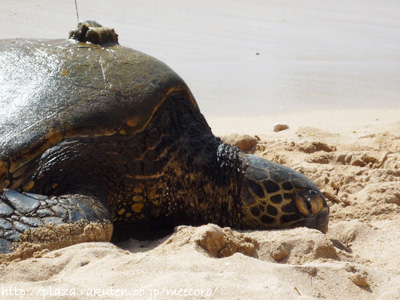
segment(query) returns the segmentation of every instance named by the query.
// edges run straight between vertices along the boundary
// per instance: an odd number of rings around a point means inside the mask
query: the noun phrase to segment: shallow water
[[[280,1],[232,1],[204,2],[179,0],[138,2],[125,0],[115,3],[109,0],[97,1],[77,1],[81,19],[95,19],[106,26],[114,27],[120,36],[120,43],[152,55],[167,63],[184,78],[193,92],[205,116],[234,115],[258,115],[279,112],[347,108],[399,107],[400,65],[400,38],[397,31],[400,26],[400,2],[387,0],[378,2],[354,1],[326,1],[317,4],[310,0],[304,1],[300,4],[288,0]],[[30,37],[51,38],[66,38],[69,30],[77,24],[74,1],[53,2],[48,0],[21,1],[2,0],[0,24],[2,30],[0,38]]]

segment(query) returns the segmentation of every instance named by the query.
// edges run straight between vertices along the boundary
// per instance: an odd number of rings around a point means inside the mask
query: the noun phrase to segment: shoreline
[[[210,224],[196,227],[178,225],[173,234],[160,239],[141,241],[130,239],[117,245],[109,243],[84,243],[52,251],[45,250],[35,253],[33,257],[0,265],[0,296],[4,300],[27,299],[87,299],[94,290],[103,293],[117,290],[132,293],[139,290],[139,294],[115,295],[105,294],[106,299],[190,299],[177,295],[170,296],[161,294],[165,289],[198,291],[192,299],[228,300],[266,299],[311,300],[326,299],[387,300],[400,299],[400,149],[400,39],[396,38],[400,27],[400,4],[395,1],[328,0],[323,2],[282,0],[260,1],[225,0],[217,1],[157,0],[138,3],[127,0],[78,1],[79,12],[82,19],[94,19],[105,26],[115,28],[122,45],[142,51],[163,61],[179,74],[189,86],[214,134],[238,143],[249,135],[255,145],[248,152],[288,166],[304,174],[318,185],[330,207],[330,223],[327,235],[309,228],[260,231],[239,231]],[[67,38],[69,30],[77,24],[74,1],[24,0],[2,0],[1,38]],[[274,123],[288,124],[289,130],[273,132]],[[68,298],[59,294],[77,292]],[[93,291],[89,296],[78,291]]]
[[[248,5],[239,0],[198,3],[194,1],[172,0],[167,3],[159,0],[140,3],[122,0],[116,5],[113,1],[104,0],[100,6],[95,0],[77,1],[81,20],[94,19],[105,26],[114,28],[119,35],[121,45],[133,48],[157,58],[166,63],[186,81],[206,117],[265,114],[272,112],[291,111],[335,109],[343,107],[354,108],[360,107],[367,108],[382,106],[395,107],[399,101],[398,88],[400,84],[400,40],[394,38],[400,25],[400,5],[388,0],[377,3],[371,2],[326,1],[317,4],[311,0],[305,0],[294,6],[291,0],[271,1],[253,1]],[[3,0],[2,5],[3,16],[0,20],[0,38],[67,38],[69,31],[77,25],[74,1],[53,2],[48,0],[22,1]]]
[[[206,118],[215,135],[220,136],[238,133],[236,134],[258,135],[264,138],[280,138],[297,131],[302,127],[313,127],[336,134],[347,136],[359,137],[377,131],[382,132],[390,130],[394,134],[400,134],[400,108],[396,109],[388,108],[383,108],[379,109],[344,109],[314,110],[307,112],[286,113],[282,112],[273,114],[263,115],[235,116],[208,116]],[[273,132],[273,128],[275,123],[283,123],[289,125],[289,130],[278,132]]]

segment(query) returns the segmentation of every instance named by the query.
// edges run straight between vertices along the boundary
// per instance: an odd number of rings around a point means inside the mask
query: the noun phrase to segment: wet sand
[[[0,265],[0,299],[86,299],[90,296],[104,294],[103,299],[373,299],[391,300],[400,298],[400,153],[400,108],[398,104],[400,80],[400,42],[396,35],[400,24],[400,5],[393,0],[377,3],[329,1],[317,5],[312,1],[305,1],[300,5],[287,1],[254,1],[252,5],[240,1],[220,2],[153,1],[144,3],[121,1],[118,7],[110,1],[79,1],[81,19],[95,19],[105,25],[114,27],[119,34],[121,43],[157,57],[166,62],[186,80],[193,92],[214,133],[237,145],[244,145],[243,140],[251,140],[253,146],[249,151],[263,157],[292,167],[315,181],[326,197],[331,208],[330,226],[327,234],[305,228],[286,230],[240,232],[211,224],[199,227],[180,226],[166,238],[149,241],[130,240],[116,245],[109,243],[85,243],[53,251],[43,251],[28,259]],[[74,1],[22,1],[1,1],[1,38],[30,37],[63,38],[75,23]],[[273,125],[277,122],[289,124],[289,130],[273,133]]]
[[[398,87],[400,83],[400,41],[397,37],[400,26],[400,4],[395,1],[386,0],[376,3],[369,1],[325,1],[320,3],[310,0],[303,0],[301,4],[286,0],[244,2],[240,0],[224,1],[193,1],[179,0],[138,2],[129,0],[111,1],[78,0],[79,14],[81,20],[95,19],[105,26],[113,27],[119,35],[121,44],[157,57],[173,68],[188,84],[206,116],[245,115],[249,116],[315,110],[398,107]],[[16,1],[2,0],[1,5],[0,38],[67,38],[69,30],[76,26],[75,1],[22,0]]]

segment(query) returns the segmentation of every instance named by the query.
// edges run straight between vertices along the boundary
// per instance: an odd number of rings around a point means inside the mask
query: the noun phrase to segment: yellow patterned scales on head
[[[318,187],[303,175],[287,167],[241,152],[213,135],[186,83],[165,64],[147,55],[119,45],[117,33],[92,21],[78,23],[78,28],[70,33],[70,40],[0,40],[0,103],[2,107],[0,120],[0,252],[13,255],[33,244],[38,249],[52,249],[84,241],[110,241],[114,224],[121,228],[125,224],[150,224],[165,220],[174,225],[214,223],[241,229],[263,229],[305,226],[327,231],[329,209]]]

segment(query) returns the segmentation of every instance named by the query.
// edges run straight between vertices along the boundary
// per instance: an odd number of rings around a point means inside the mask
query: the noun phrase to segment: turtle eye
[[[319,196],[318,196],[311,201],[310,200],[311,210],[313,214],[318,214],[323,208],[323,201],[321,197]]]
[[[300,213],[306,217],[308,217],[312,214],[316,215],[317,214],[321,212],[322,209],[323,211],[324,205],[324,201],[322,197],[316,191],[310,190],[308,191],[296,193],[296,195],[295,199],[296,205],[300,212]]]
[[[309,201],[305,200],[301,195],[296,195],[295,199],[296,205],[300,212],[300,213],[306,217],[310,216],[311,212],[310,211],[310,207],[312,210],[312,206],[311,206]]]

